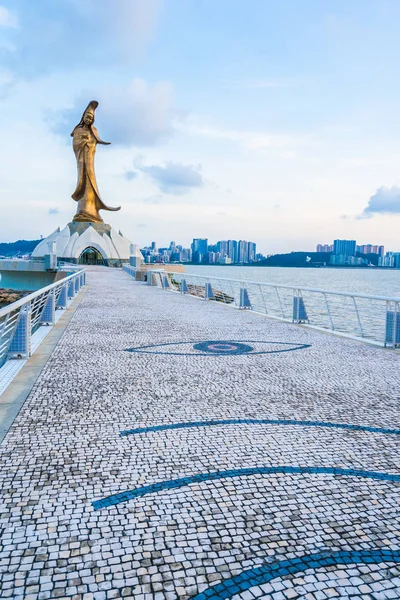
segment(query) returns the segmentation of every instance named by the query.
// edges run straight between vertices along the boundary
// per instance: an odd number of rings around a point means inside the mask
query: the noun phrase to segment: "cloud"
[[[126,172],[125,170],[124,177],[129,181],[135,179],[138,175],[139,174],[135,171],[131,170],[127,170]]]
[[[173,194],[178,195],[186,193],[195,188],[204,187],[204,182],[203,177],[200,171],[200,166],[195,167],[191,165],[184,165],[180,163],[168,162],[164,167],[156,165],[146,166],[141,166],[141,171],[149,176],[158,186],[160,190],[168,194]]]
[[[174,131],[174,120],[179,117],[178,111],[173,108],[173,86],[167,82],[159,82],[151,86],[141,79],[135,78],[125,86],[105,87],[95,93],[88,91],[79,95],[72,108],[54,113],[52,127],[58,133],[68,136],[76,124],[80,121],[82,113],[91,99],[99,100],[99,107],[96,112],[97,124],[100,135],[103,139],[122,146],[152,146],[173,135]]]
[[[148,225],[144,223],[139,223],[135,226],[138,228],[144,228],[148,227]]]
[[[15,39],[18,50],[15,57],[14,67],[20,74],[32,76],[53,70],[91,67],[105,68],[118,62],[129,64],[140,56],[146,46],[155,35],[157,23],[163,4],[163,0],[56,0],[39,0],[17,0],[20,6],[19,17],[19,32]],[[9,23],[8,27],[14,26],[15,18],[3,8],[0,16],[5,23]]]
[[[304,145],[306,142],[309,146],[316,143],[311,140],[311,135],[303,136],[299,136],[284,134],[273,134],[261,132],[223,128],[199,124],[192,122],[186,122],[181,124],[177,124],[177,128],[186,133],[206,138],[210,140],[223,140],[236,142],[243,146],[249,150],[256,150],[266,148],[279,148],[292,149],[299,145]],[[290,158],[293,156],[286,156]]]
[[[268,89],[281,88],[288,87],[290,84],[289,80],[257,79],[245,79],[241,80],[236,80],[228,81],[224,82],[224,87],[236,89]]]
[[[18,24],[18,22],[16,16],[4,6],[0,5],[0,27],[9,28],[17,28]]]
[[[51,215],[56,215],[60,213],[58,212],[60,212],[58,208],[54,207],[48,210],[48,214]]]
[[[162,195],[154,195],[143,199],[143,203],[150,204],[157,204],[161,203],[162,199],[163,199]]]
[[[362,214],[357,217],[359,219],[370,218],[377,214],[400,214],[400,187],[396,186],[389,188],[383,186],[378,189],[374,195],[370,197],[367,207],[364,210]]]

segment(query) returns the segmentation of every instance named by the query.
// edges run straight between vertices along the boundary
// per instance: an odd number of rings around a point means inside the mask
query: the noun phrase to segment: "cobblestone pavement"
[[[400,460],[399,354],[365,345],[137,283],[122,271],[98,268],[88,272],[89,289],[1,447],[0,472],[2,495],[0,502],[0,598],[102,600],[116,598],[155,599],[251,599],[255,598],[323,600],[331,598],[378,599],[400,598]]]

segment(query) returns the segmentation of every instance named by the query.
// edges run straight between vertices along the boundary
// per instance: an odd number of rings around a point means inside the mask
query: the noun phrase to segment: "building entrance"
[[[101,254],[98,250],[92,247],[89,247],[84,250],[79,258],[79,264],[86,265],[103,265],[105,264]]]

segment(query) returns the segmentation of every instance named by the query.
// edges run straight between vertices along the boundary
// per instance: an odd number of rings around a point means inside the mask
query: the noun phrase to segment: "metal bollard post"
[[[75,294],[75,287],[74,280],[72,280],[69,282],[68,289],[68,296],[70,299],[74,298]]]
[[[205,300],[215,299],[214,298],[214,294],[213,292],[211,283],[206,283],[205,286]]]
[[[51,290],[48,295],[44,308],[40,317],[39,323],[42,325],[54,325],[55,321],[55,294],[54,290]]]
[[[292,322],[296,323],[309,322],[308,317],[304,303],[303,298],[299,295],[294,295],[293,298],[293,309]]]
[[[57,308],[63,309],[67,308],[68,290],[68,284],[64,284],[57,302]]]
[[[241,288],[240,291],[240,296],[239,309],[245,310],[246,309],[252,310],[252,307],[251,302],[249,298],[248,292],[246,288]]]
[[[31,307],[29,302],[28,304],[23,306],[20,310],[18,319],[18,323],[13,336],[8,354],[12,356],[16,356],[18,358],[28,358],[31,354]]]

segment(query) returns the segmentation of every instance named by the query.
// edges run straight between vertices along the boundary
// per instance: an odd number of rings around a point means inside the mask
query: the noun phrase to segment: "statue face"
[[[94,121],[94,116],[92,113],[88,112],[87,111],[84,115],[83,120],[85,125],[90,126]]]

